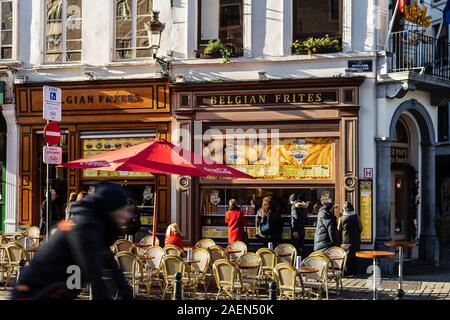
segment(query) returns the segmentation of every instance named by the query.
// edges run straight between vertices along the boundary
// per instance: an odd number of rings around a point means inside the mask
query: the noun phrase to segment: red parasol
[[[167,141],[162,139],[155,139],[155,140],[122,149],[104,153],[94,156],[69,162],[62,165],[63,167],[70,168],[91,169],[107,171],[119,171],[146,172],[156,174],[170,174],[194,176],[210,176],[236,178],[253,179],[253,177],[231,167],[226,165],[220,164],[212,160],[182,148],[178,147]],[[157,217],[156,213],[157,203],[157,192],[155,192],[153,226],[153,234],[154,240],[156,233]],[[155,177],[156,182],[159,177]]]

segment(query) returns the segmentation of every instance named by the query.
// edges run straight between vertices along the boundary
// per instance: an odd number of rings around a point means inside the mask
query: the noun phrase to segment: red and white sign
[[[373,168],[364,168],[364,179],[369,180],[373,179]]]
[[[51,145],[56,145],[60,143],[61,136],[61,132],[60,128],[57,123],[53,122],[50,122],[45,126],[44,131],[44,137],[46,142]]]
[[[62,148],[60,147],[44,146],[43,151],[43,155],[44,163],[47,164],[59,165],[62,164]]]

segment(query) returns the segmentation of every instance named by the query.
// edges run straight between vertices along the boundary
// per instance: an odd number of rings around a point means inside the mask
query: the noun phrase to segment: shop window
[[[153,4],[153,0],[115,0],[115,60],[124,60],[148,58],[152,56],[149,44],[148,34],[146,30],[145,25],[150,22],[151,18]]]
[[[13,1],[0,1],[1,36],[0,47],[0,59],[12,59],[13,34]]]
[[[199,28],[200,32],[199,37],[199,48],[200,55],[204,55],[204,51],[210,40],[214,40],[218,39],[230,49],[232,56],[243,56],[243,0],[199,0],[199,6],[200,10],[199,19]]]
[[[250,242],[255,243],[259,242],[256,236],[255,215],[260,208],[264,197],[271,196],[277,213],[281,215],[283,227],[282,232],[282,239],[287,241],[291,239],[290,218],[290,211],[289,196],[294,193],[298,199],[308,203],[308,219],[305,238],[308,240],[313,240],[317,218],[317,214],[322,202],[334,201],[334,187],[292,188],[252,188],[235,186],[232,188],[212,188],[202,189],[201,194],[201,206],[200,210],[201,220],[201,237],[213,238],[216,242],[223,243],[227,242],[227,227],[225,221],[225,214],[228,209],[228,203],[230,199],[237,199],[240,209],[245,213],[246,226]]]
[[[311,37],[316,38],[320,38],[328,35],[331,39],[338,39],[341,44],[342,42],[342,13],[343,9],[342,0],[318,0],[314,1],[306,0],[293,0],[293,40],[303,41]]]
[[[46,32],[45,55],[45,62],[52,63],[77,62],[81,61],[82,43],[82,0],[46,0]]]
[[[444,142],[449,140],[449,107],[448,105],[438,106],[438,136],[439,142]]]

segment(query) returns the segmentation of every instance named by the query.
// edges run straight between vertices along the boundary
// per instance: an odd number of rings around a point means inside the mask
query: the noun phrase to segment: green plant
[[[448,236],[450,225],[450,217],[448,216],[442,216],[437,218],[435,224],[436,230],[436,234],[441,244],[445,244],[448,238]]]
[[[336,39],[332,39],[327,35],[321,38],[316,38],[310,37],[306,40],[302,41],[297,40],[291,44],[292,47],[296,52],[298,54],[302,52],[307,52],[309,56],[311,56],[316,53],[319,53],[330,50],[334,50],[339,51],[340,49],[339,41]]]
[[[217,40],[210,40],[204,51],[205,56],[216,57],[220,57],[222,58],[224,63],[229,63],[230,61],[231,56],[231,52],[229,48],[224,44],[222,43],[220,39],[215,39]]]

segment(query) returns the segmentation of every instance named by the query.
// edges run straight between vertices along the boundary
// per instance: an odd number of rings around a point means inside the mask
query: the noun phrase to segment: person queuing
[[[293,194],[289,197],[289,203],[291,206],[291,223],[292,241],[297,250],[297,254],[301,257],[304,249],[305,233],[305,227],[307,223],[307,213],[308,203],[300,200],[302,199],[297,199],[297,195]]]
[[[244,214],[240,208],[236,199],[231,199],[229,202],[229,208],[225,215],[225,221],[228,226],[228,243],[230,244],[237,241],[245,241],[245,229],[244,231],[245,223],[245,219]]]
[[[68,198],[68,200],[66,204],[65,211],[65,220],[69,220],[71,217],[71,212],[70,212],[72,204],[76,201],[77,197],[77,195],[75,192],[71,192]]]
[[[129,213],[126,209],[127,195],[120,186],[109,182],[101,182],[96,185],[95,192],[78,203],[74,203],[71,209],[73,219],[59,222],[57,230],[53,236],[45,242],[35,254],[29,265],[22,270],[12,294],[12,300],[35,300],[44,299],[71,300],[76,298],[81,290],[80,286],[72,286],[69,277],[78,276],[81,285],[91,285],[93,299],[106,300],[111,300],[115,294],[104,280],[105,272],[107,269],[122,299],[133,299],[132,291],[116,262],[110,247],[121,234],[121,228],[129,219]],[[73,267],[78,267],[78,275],[74,271]]]
[[[354,276],[357,272],[358,266],[357,262],[356,253],[360,248],[361,240],[362,225],[358,215],[355,211],[353,206],[350,202],[346,201],[344,204],[343,213],[339,220],[338,225],[338,230],[340,233],[342,241],[341,242],[341,246],[347,253],[347,260],[345,272],[350,277]]]
[[[59,209],[56,202],[58,197],[58,195],[55,189],[50,189],[50,201],[48,211],[49,209],[49,230],[51,230],[55,227],[59,220],[61,220]],[[40,209],[40,222],[39,226],[41,235],[45,235],[47,231],[46,219],[47,217],[47,197],[42,203]]]
[[[183,239],[182,234],[179,227],[176,223],[173,223],[168,226],[166,230],[165,245],[174,245],[180,248],[181,249],[183,249]]]
[[[278,244],[281,238],[282,229],[281,216],[277,213],[271,196],[266,196],[268,197],[263,198],[262,205],[258,211],[255,218],[256,220],[256,237],[263,240],[264,246],[267,246],[269,242],[272,242],[274,247]]]
[[[329,202],[321,205],[323,206],[319,209],[315,234],[314,241],[314,251],[324,251],[329,248],[338,245],[337,223],[336,218],[333,211],[334,207],[333,203]]]

